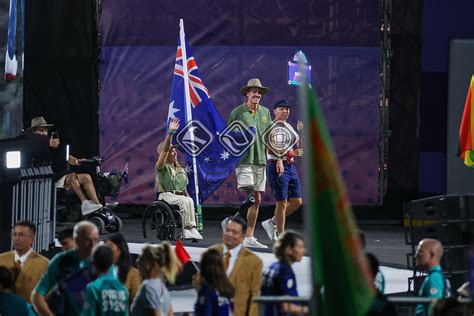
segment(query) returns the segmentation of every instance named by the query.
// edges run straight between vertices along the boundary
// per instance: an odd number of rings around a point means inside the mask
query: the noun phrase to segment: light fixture
[[[19,168],[20,168],[21,164],[21,152],[19,151],[10,151],[6,153],[6,168],[10,169]]]
[[[66,162],[70,161],[69,160],[69,145],[70,144],[66,145]]]

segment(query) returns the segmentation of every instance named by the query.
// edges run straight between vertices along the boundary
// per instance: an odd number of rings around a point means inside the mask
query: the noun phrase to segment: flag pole
[[[189,77],[187,62],[187,57],[185,37],[184,27],[184,23],[183,19],[180,19],[180,37],[181,47],[183,66],[183,72],[186,109],[186,116],[188,121],[192,121],[192,113],[190,97],[189,86]],[[202,222],[202,210],[200,201],[199,196],[199,187],[197,171],[197,166],[196,157],[192,154],[192,169],[194,178],[195,192],[195,196],[197,215],[197,229],[201,231],[203,227]],[[194,146],[194,136],[193,132],[190,132],[190,140],[192,145]]]
[[[312,167],[310,159],[312,150],[314,150],[308,142],[312,137],[304,137],[310,134],[311,129],[309,115],[308,88],[309,90],[304,63],[298,58],[298,71],[302,74],[302,79],[298,87],[298,93],[299,109],[303,116],[304,130],[300,133],[300,148],[302,148],[306,151],[304,160],[307,170]],[[310,249],[309,254],[313,261],[314,257],[312,241],[312,233],[313,233],[311,225],[312,210],[310,208],[312,204],[311,199],[313,195],[312,188],[309,177],[304,177],[304,196],[305,204],[303,209],[304,229],[304,236],[306,237],[307,249]],[[312,298],[309,307],[310,308],[309,315],[314,315],[316,316],[320,314],[320,306],[321,300],[319,287],[315,280],[313,264],[311,270],[312,292]]]

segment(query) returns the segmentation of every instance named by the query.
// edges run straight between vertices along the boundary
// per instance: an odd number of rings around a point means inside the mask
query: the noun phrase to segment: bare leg
[[[274,220],[276,224],[278,234],[280,234],[284,231],[285,225],[285,220],[287,208],[288,205],[287,200],[283,200],[279,201],[276,201],[276,204],[274,216]]]
[[[98,199],[92,180],[89,174],[78,174],[77,177],[80,184],[85,191],[90,200],[96,204],[101,204]]]
[[[86,198],[81,189],[81,186],[78,180],[78,178],[76,173],[70,173],[69,175],[68,173],[66,180],[64,181],[70,183],[70,185],[78,198],[83,202]]]
[[[286,216],[288,216],[295,212],[302,204],[302,198],[290,198],[288,201],[286,212]]]
[[[285,229],[286,217],[290,215],[296,211],[302,204],[302,198],[290,198],[289,200],[277,201],[276,204],[274,216],[274,220],[276,224],[278,234],[281,234]]]
[[[253,237],[256,223],[258,215],[259,207],[261,200],[261,192],[257,191],[254,191],[255,203],[248,209],[247,218],[248,225],[246,237]]]

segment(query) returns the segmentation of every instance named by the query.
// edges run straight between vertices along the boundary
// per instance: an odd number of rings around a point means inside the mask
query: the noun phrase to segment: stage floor
[[[382,265],[389,267],[401,269],[407,269],[406,254],[411,252],[410,246],[406,245],[402,226],[395,226],[365,225],[358,228],[365,233],[367,251],[371,252],[376,255]],[[204,239],[198,242],[183,241],[184,246],[202,247],[205,248],[221,242],[222,232],[219,220],[204,220],[204,229],[202,233]],[[137,218],[125,218],[122,232],[128,242],[138,243],[151,242],[149,243],[157,242],[157,240],[144,240],[141,227],[141,219]],[[258,251],[270,253],[272,244],[259,222],[256,227],[255,236],[260,242],[269,246],[269,249]],[[302,232],[304,226],[300,223],[288,222],[286,228]]]

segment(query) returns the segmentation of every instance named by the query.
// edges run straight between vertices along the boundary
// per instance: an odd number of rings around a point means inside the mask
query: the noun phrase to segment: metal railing
[[[272,309],[272,315],[280,315],[284,314],[279,311],[279,303],[294,303],[298,304],[302,306],[306,306],[309,308],[311,301],[309,298],[292,296],[260,296],[253,299],[259,306],[259,315],[269,315],[266,312],[267,307]],[[303,313],[297,314],[299,313],[287,313],[287,315],[303,315]]]
[[[267,315],[266,310],[268,307],[273,309],[272,315],[279,315],[283,314],[279,310],[279,303],[295,303],[304,306],[310,307],[314,302],[309,298],[305,297],[283,296],[260,296],[254,298],[254,301],[259,304],[259,315]],[[393,304],[394,304],[399,315],[414,315],[416,305],[420,304],[424,304],[426,308],[425,310],[428,311],[429,307],[435,303],[439,303],[443,300],[418,297],[387,297],[388,301]],[[474,303],[471,299],[463,298],[452,298],[444,300],[449,300],[452,304],[446,307],[457,307],[457,313],[449,314],[450,315],[458,315],[469,316],[474,315]],[[291,315],[303,315],[301,314],[297,314],[291,313]],[[445,314],[436,314],[440,316]]]
[[[473,307],[474,307],[472,299],[460,298],[436,299],[420,297],[387,297],[388,301],[394,304],[400,316],[401,314],[401,310],[404,306],[407,310],[403,314],[410,315],[414,315],[416,306],[420,304],[426,305],[425,306],[426,315],[428,315],[428,310],[430,306],[434,307],[434,305],[449,300],[452,304],[449,306],[446,305],[446,308],[457,308],[457,313],[450,313],[446,315],[459,315],[468,316],[474,315],[472,311],[474,311]],[[445,315],[445,313],[438,312],[440,313],[435,313],[432,315]]]

